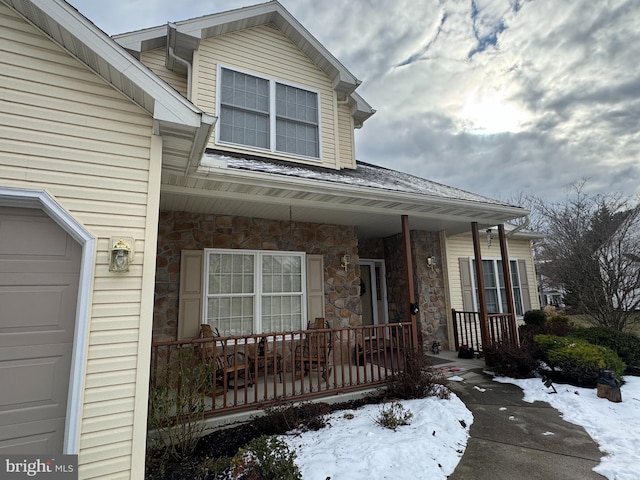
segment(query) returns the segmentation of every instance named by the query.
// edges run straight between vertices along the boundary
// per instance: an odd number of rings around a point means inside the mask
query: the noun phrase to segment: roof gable
[[[358,127],[376,111],[354,91],[362,83],[343,65],[277,1],[273,0],[265,3],[176,22],[165,25],[117,35],[113,37],[118,43],[135,55],[145,51],[165,47],[178,57],[188,62],[192,61],[193,51],[197,49],[201,40],[259,26],[270,25],[278,29],[322,71],[330,78],[339,100],[348,100],[352,113]],[[179,71],[186,68],[184,64],[174,59],[173,55],[167,54],[167,68]]]

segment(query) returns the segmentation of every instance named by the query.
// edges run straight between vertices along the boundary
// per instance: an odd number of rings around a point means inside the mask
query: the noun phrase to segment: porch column
[[[490,337],[488,321],[484,279],[478,226],[478,222],[471,222],[475,262],[476,282],[478,293],[478,298],[481,336],[483,349],[490,344]]]
[[[509,314],[509,329],[511,333],[510,340],[513,346],[517,346],[517,333],[515,318],[515,305],[513,295],[511,272],[504,225],[500,224],[498,228],[503,274],[507,304],[507,310]]]
[[[406,273],[407,287],[409,291],[409,301],[410,305],[415,303],[415,292],[412,260],[411,253],[410,234],[407,215],[402,215],[401,220],[404,245],[405,259]],[[417,350],[418,346],[417,321],[416,315],[412,315],[410,307],[408,313],[409,320],[412,324],[412,340],[413,348]]]

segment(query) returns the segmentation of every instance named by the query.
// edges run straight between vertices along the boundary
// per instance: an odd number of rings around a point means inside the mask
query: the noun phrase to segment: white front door
[[[362,312],[363,325],[374,325],[388,323],[388,313],[385,274],[384,260],[380,259],[360,259],[361,279],[361,290]]]

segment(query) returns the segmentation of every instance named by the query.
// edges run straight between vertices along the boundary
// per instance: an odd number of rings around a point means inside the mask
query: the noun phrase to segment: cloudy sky
[[[512,199],[520,194],[533,194],[554,201],[563,199],[571,183],[586,178],[588,192],[617,192],[630,197],[640,194],[640,0],[393,0],[280,0],[283,5],[363,83],[357,91],[378,111],[357,133],[357,156],[360,160],[415,174],[432,180],[499,199]],[[70,0],[72,5],[110,35],[254,4],[260,0]]]

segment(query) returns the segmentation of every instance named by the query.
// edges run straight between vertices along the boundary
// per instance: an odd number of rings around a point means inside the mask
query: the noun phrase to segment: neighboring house
[[[0,358],[4,363],[2,381],[17,386],[4,392],[0,420],[0,453],[78,453],[80,478],[139,478],[143,477],[151,337],[176,339],[196,336],[200,322],[208,322],[228,335],[304,329],[311,318],[324,316],[332,327],[417,320],[423,341],[449,343],[450,306],[455,305],[452,266],[469,253],[454,253],[455,235],[503,223],[526,214],[524,209],[406,174],[356,161],[354,133],[375,111],[355,92],[360,82],[276,1],[121,35],[112,40],[63,0],[1,0],[0,163]],[[111,251],[119,239],[130,239],[132,264],[127,272],[110,271]],[[427,258],[449,258],[447,271],[441,263],[429,265]],[[416,316],[409,313],[412,302],[420,307]],[[512,258],[527,261],[519,250]]]

